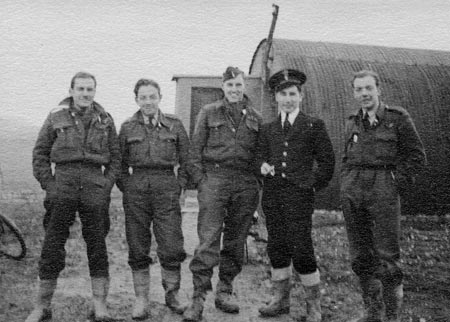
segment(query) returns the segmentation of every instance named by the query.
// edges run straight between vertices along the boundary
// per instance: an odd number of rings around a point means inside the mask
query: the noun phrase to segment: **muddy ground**
[[[436,217],[427,218],[419,216],[403,219],[402,250],[402,264],[405,271],[405,301],[402,322],[450,322],[450,247],[449,236],[450,226],[448,218],[440,221]],[[362,300],[358,292],[356,280],[349,267],[346,236],[341,213],[317,211],[314,216],[314,226],[313,235],[323,281],[322,306],[325,322],[342,322],[358,315],[362,308]],[[43,234],[41,222],[43,212],[41,204],[25,200],[0,204],[1,211],[13,218],[25,235],[28,248],[27,257],[19,262],[0,257],[0,321],[9,322],[24,321],[32,308],[36,286],[37,266]],[[291,314],[276,318],[262,318],[258,316],[258,309],[270,296],[270,269],[265,251],[265,243],[256,241],[253,237],[248,237],[248,261],[235,282],[235,292],[242,311],[237,315],[226,314],[214,309],[213,294],[208,294],[204,314],[204,321],[214,322],[275,321],[283,322],[301,321],[305,313],[302,290],[296,277],[292,280],[294,286],[291,297]],[[87,322],[91,294],[84,243],[81,237],[79,223],[72,227],[71,235],[66,246],[67,252],[66,267],[59,280],[53,303],[54,321],[63,322]],[[124,218],[120,198],[113,199],[111,210],[112,225],[108,238],[111,284],[108,306],[116,321],[131,321],[131,311],[133,300],[133,290],[130,270],[127,264],[127,246],[125,241]],[[188,302],[192,289],[191,272],[187,269],[197,241],[195,199],[188,196],[183,213],[183,229],[185,236],[185,246],[188,256],[182,267],[183,277],[180,294],[182,301]],[[165,306],[160,274],[160,265],[156,262],[151,268],[151,293],[150,300],[151,316],[147,321],[181,321],[181,317],[170,312]],[[215,273],[214,286],[218,278]]]

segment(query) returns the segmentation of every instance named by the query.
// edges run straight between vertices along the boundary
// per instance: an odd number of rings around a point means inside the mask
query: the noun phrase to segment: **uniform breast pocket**
[[[177,138],[175,134],[171,133],[161,133],[159,137],[159,143],[161,147],[162,152],[162,156],[168,161],[175,161],[177,158],[177,148],[176,150],[177,142]]]
[[[397,155],[397,147],[398,139],[396,133],[393,131],[390,130],[386,131],[380,131],[376,136],[376,147],[375,149],[377,157],[380,160],[388,162],[394,162]]]
[[[108,148],[108,140],[109,126],[104,124],[97,123],[90,129],[87,142],[89,147],[91,151],[98,152],[103,152],[107,150]]]
[[[55,127],[56,134],[57,136],[54,144],[54,148],[60,149],[67,148],[74,148],[75,146],[75,137],[77,134],[75,127],[73,125],[64,123],[65,124],[55,124],[54,129]]]
[[[127,138],[127,144],[129,151],[129,158],[131,162],[136,161],[142,160],[145,155],[147,149],[144,143],[144,137],[138,136],[133,136],[135,137],[131,137]]]
[[[346,155],[347,159],[351,160],[356,161],[360,160],[362,157],[362,152],[361,148],[362,148],[360,141],[359,133],[354,132],[346,136],[347,137],[346,148]]]
[[[208,141],[207,145],[211,147],[220,146],[223,144],[224,137],[225,133],[224,132],[226,127],[224,122],[213,122],[208,125],[209,130],[209,134]]]

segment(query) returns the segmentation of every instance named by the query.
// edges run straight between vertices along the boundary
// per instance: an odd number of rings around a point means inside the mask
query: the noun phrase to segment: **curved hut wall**
[[[270,75],[284,68],[293,68],[301,70],[306,74],[308,79],[304,87],[305,97],[301,108],[305,113],[322,118],[325,122],[334,147],[337,162],[333,179],[328,188],[317,196],[317,209],[339,209],[339,175],[344,143],[343,134],[345,120],[352,111],[358,108],[353,99],[351,80],[353,72],[363,69],[372,69],[381,76],[381,99],[389,105],[397,105],[406,108],[413,118],[426,150],[428,162],[428,166],[418,179],[417,185],[403,194],[403,213],[446,213],[450,212],[450,53],[438,51],[314,42],[280,39],[274,39],[269,57]],[[267,41],[263,39],[255,52],[250,68],[249,75],[262,76],[262,59]],[[266,99],[261,109],[266,122],[272,119],[278,114],[276,106],[266,87],[263,94]]]

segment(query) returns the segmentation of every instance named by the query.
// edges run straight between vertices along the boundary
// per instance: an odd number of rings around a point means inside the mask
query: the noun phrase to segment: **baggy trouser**
[[[232,296],[233,290],[232,284],[219,279],[216,288],[215,307],[226,313],[238,313],[240,309],[238,304],[235,301]]]
[[[272,269],[272,290],[273,294],[271,300],[266,306],[259,308],[260,316],[269,317],[274,317],[283,314],[288,314],[290,310],[290,279],[291,273],[290,266],[286,268],[278,269]]]
[[[143,320],[147,319],[148,315],[147,305],[148,303],[149,289],[150,279],[149,268],[145,269],[132,271],[133,283],[135,294],[135,302],[133,306],[132,315],[132,320]]]
[[[25,322],[41,322],[50,320],[52,317],[51,306],[51,302],[57,283],[56,278],[51,280],[40,280],[38,292],[34,308],[33,310],[27,318]]]
[[[320,279],[320,273],[317,269],[316,271],[310,274],[301,274],[300,276],[305,293],[306,309],[307,313],[306,322],[319,322],[322,320],[321,305]]]
[[[170,270],[165,269],[161,267],[162,280],[162,284],[165,291],[165,302],[168,307],[174,312],[178,314],[183,314],[186,308],[187,307],[179,302],[178,293],[180,288],[181,276],[180,269]]]
[[[106,301],[109,291],[109,278],[101,277],[91,277],[91,281],[93,300],[93,310],[92,314],[96,322],[106,322],[112,320],[108,312]]]

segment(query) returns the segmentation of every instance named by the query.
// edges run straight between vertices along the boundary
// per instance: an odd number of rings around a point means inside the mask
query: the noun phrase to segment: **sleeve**
[[[118,138],[119,142],[120,156],[121,154],[120,172],[119,176],[117,179],[116,184],[119,189],[119,190],[123,192],[124,188],[124,181],[129,174],[128,170],[129,166],[128,159],[129,161],[128,155],[129,157],[128,145],[126,144],[127,140],[125,125],[123,124],[122,124]]]
[[[267,133],[269,129],[268,125],[262,125],[258,134],[258,138],[256,150],[256,160],[255,162],[257,170],[258,176],[262,176],[261,171],[261,167],[264,162],[268,162],[270,158],[270,146]]]
[[[397,177],[400,183],[414,183],[416,177],[423,169],[426,164],[426,157],[424,147],[411,117],[406,111],[401,117],[401,121],[398,130],[399,137],[398,144],[399,161],[397,167]]]
[[[53,130],[51,119],[51,115],[49,114],[43,125],[40,130],[33,150],[32,156],[32,160],[33,174],[44,190],[45,190],[48,184],[53,178],[51,167],[50,155],[53,144],[56,138],[56,134]]]
[[[318,191],[326,187],[333,176],[335,164],[335,157],[333,149],[332,144],[328,135],[324,122],[321,120],[317,120],[316,125],[314,148],[314,157],[317,163],[317,167],[314,173],[315,181],[313,186],[316,191]]]
[[[196,185],[200,182],[204,175],[203,171],[202,158],[202,154],[203,150],[206,145],[208,138],[207,116],[207,112],[205,108],[202,108],[199,113],[197,117],[195,128],[192,138],[190,147],[189,152],[188,171],[191,177],[193,185]]]
[[[179,158],[178,179],[182,188],[185,189],[188,184],[188,174],[187,167],[189,152],[190,142],[186,131],[181,121],[179,121],[177,125],[177,151]]]
[[[111,126],[109,132],[108,139],[108,143],[110,155],[110,162],[106,165],[105,172],[105,177],[109,179],[111,183],[111,188],[120,176],[121,164],[121,156],[118,137],[116,129],[114,123],[113,119],[111,117]]]

